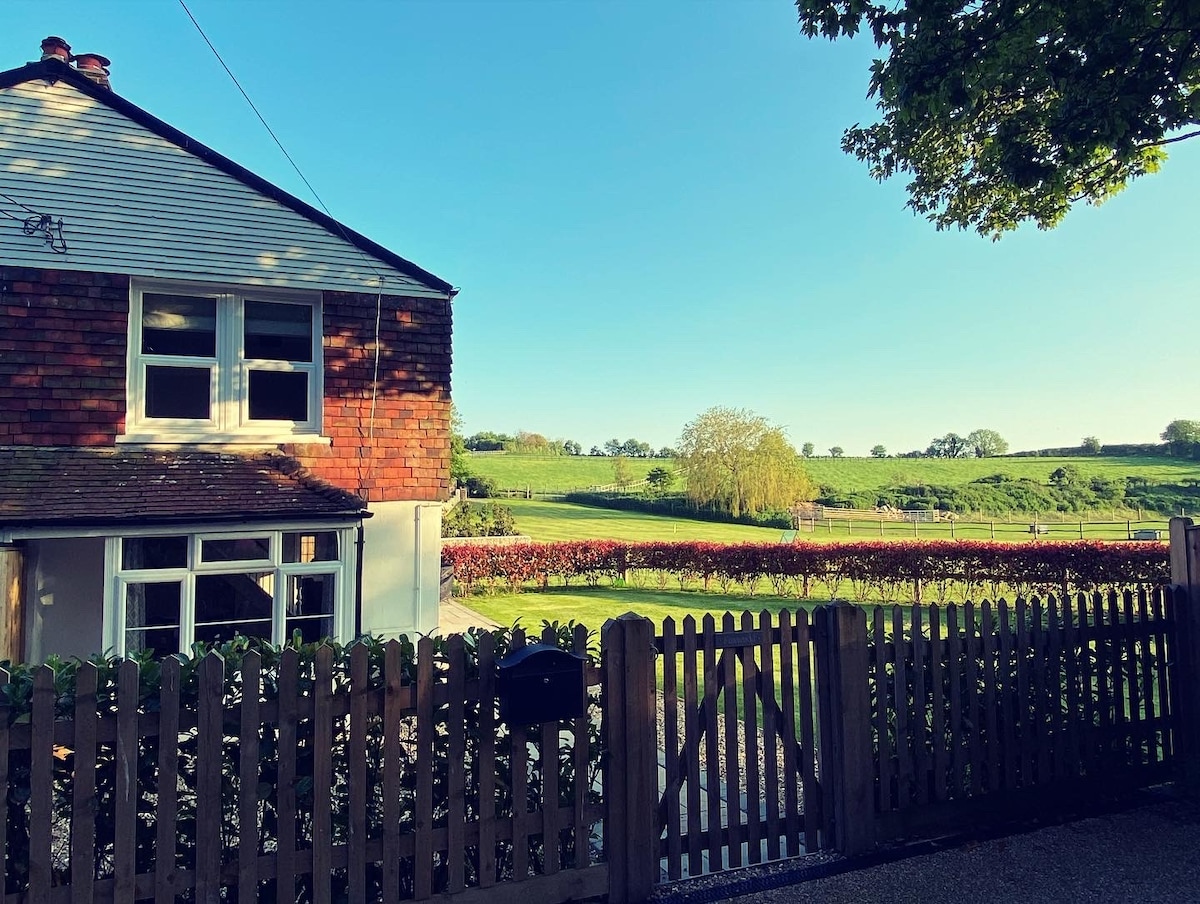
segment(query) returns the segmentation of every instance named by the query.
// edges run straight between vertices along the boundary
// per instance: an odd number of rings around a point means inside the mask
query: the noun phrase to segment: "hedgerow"
[[[1162,583],[1170,579],[1167,543],[936,541],[881,541],[835,544],[806,543],[778,544],[687,542],[624,543],[604,539],[542,544],[530,543],[499,547],[456,547],[443,549],[443,564],[453,567],[455,581],[464,592],[589,583],[625,581],[641,587],[651,582],[662,588],[673,582],[682,588],[698,582],[703,590],[740,588],[750,594],[767,584],[778,594],[808,598],[819,584],[831,598],[848,593],[857,600],[898,601],[907,591],[913,601],[944,600],[957,591],[966,596],[1081,591]]]

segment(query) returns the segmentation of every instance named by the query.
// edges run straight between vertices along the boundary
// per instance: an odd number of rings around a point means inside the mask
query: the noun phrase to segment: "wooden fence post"
[[[1186,592],[1176,592],[1174,609],[1175,619],[1176,652],[1171,657],[1175,666],[1175,686],[1178,690],[1175,717],[1178,771],[1179,779],[1185,791],[1193,795],[1200,795],[1200,681],[1200,529],[1195,528],[1191,518],[1175,517],[1170,520],[1170,557],[1172,585]]]
[[[832,847],[847,857],[869,851],[875,843],[874,760],[871,737],[871,715],[868,681],[867,617],[863,608],[845,603],[837,603],[818,609],[816,620],[819,662],[818,673],[819,707],[827,716],[821,723],[829,735],[820,742],[821,781],[830,783],[830,812],[826,813],[827,826],[832,836]]]
[[[608,621],[602,629],[601,642],[603,677],[603,732],[606,748],[604,776],[605,817],[604,822],[604,849],[609,868],[609,904],[637,904],[647,899],[655,886],[658,867],[657,800],[657,753],[653,627],[649,619],[629,613]]]

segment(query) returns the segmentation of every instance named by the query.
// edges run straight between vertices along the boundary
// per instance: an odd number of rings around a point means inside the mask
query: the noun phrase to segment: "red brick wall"
[[[319,477],[358,493],[371,502],[446,499],[449,492],[449,465],[451,349],[452,322],[450,301],[383,295],[380,322],[379,378],[372,419],[372,386],[375,368],[374,337],[377,295],[326,291],[324,295],[325,402],[323,435],[332,438],[331,447],[288,448]]]
[[[110,274],[0,267],[0,445],[111,445],[123,428],[125,408],[125,371],[128,307],[128,277]]]
[[[451,314],[449,301],[384,295],[380,321],[379,384],[375,399],[372,431],[372,384],[375,372],[374,341],[377,295],[324,292],[324,436],[332,438],[332,445],[282,446],[320,477],[372,501],[445,499],[449,491]],[[112,445],[124,428],[129,277],[122,275],[0,267],[0,445]]]

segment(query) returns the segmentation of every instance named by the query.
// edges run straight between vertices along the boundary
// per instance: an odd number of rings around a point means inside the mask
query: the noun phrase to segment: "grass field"
[[[501,489],[530,489],[535,493],[555,493],[614,483],[613,459],[606,457],[576,456],[548,456],[502,453],[469,454],[469,463],[472,473],[493,478]],[[656,467],[675,468],[674,461],[661,459],[629,459],[629,470],[634,480],[642,480],[648,471]]]
[[[870,490],[889,485],[958,485],[994,474],[1001,474],[1013,478],[1029,478],[1045,484],[1051,473],[1064,465],[1075,466],[1084,480],[1099,477],[1111,479],[1132,476],[1144,477],[1148,482],[1177,484],[1186,479],[1200,479],[1200,462],[1145,456],[1125,457],[1013,458],[967,459],[842,459],[822,458],[805,460],[805,467],[812,479],[819,484],[832,486],[843,492]]]
[[[774,613],[782,609],[812,608],[829,600],[823,599],[800,600],[766,595],[728,595],[690,591],[660,591],[647,589],[603,587],[559,589],[517,594],[476,595],[462,598],[464,604],[501,625],[510,626],[518,619],[527,632],[540,628],[542,621],[576,622],[598,632],[607,619],[632,611],[651,619],[659,630],[665,617],[673,617],[678,623],[690,613],[698,619],[711,612],[719,622],[725,611],[739,613],[747,609],[756,612],[766,609]]]
[[[729,543],[749,542],[772,543],[780,541],[783,532],[775,529],[685,519],[539,500],[509,499],[502,502],[513,510],[517,531],[541,542],[590,539],[610,539],[630,541],[707,541]],[[815,529],[798,532],[799,540],[830,541],[893,539],[990,539],[1010,541],[1030,541],[1029,518],[981,523],[949,522],[918,523],[838,520],[816,523]],[[1084,523],[1083,535],[1085,539],[1127,540],[1126,521],[1106,524]],[[1040,539],[1063,540],[1080,540],[1080,522],[1076,520],[1048,524],[1048,532]],[[1162,530],[1165,539],[1167,522],[1139,522],[1132,526]]]
[[[1187,479],[1200,480],[1200,462],[1135,456],[1127,457],[932,459],[813,458],[803,464],[814,482],[845,492],[867,491],[890,485],[959,485],[996,473],[1015,478],[1031,478],[1044,484],[1053,470],[1068,464],[1077,468],[1084,479],[1095,477],[1116,478],[1139,475],[1150,482],[1178,484]],[[536,492],[559,492],[613,483],[613,459],[604,457],[502,454],[470,455],[471,471],[495,479],[501,488],[526,489]],[[672,462],[656,459],[632,459],[628,462],[634,479],[641,479],[652,467],[674,467]]]
[[[782,532],[776,529],[684,519],[553,502],[521,499],[505,499],[502,503],[512,509],[518,531],[537,541],[596,539],[611,539],[633,541],[699,540],[728,543],[749,542],[778,542]]]

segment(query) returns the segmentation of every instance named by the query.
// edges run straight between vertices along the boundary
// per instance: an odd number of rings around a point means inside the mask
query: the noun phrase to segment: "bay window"
[[[321,422],[321,324],[319,299],[310,293],[247,290],[227,291],[201,287],[135,282],[131,294],[126,439],[167,440],[174,438],[238,439],[320,433]]]
[[[327,638],[348,641],[353,633],[349,566],[350,530],[322,528],[307,530],[260,530],[231,533],[202,533],[119,537],[111,539],[112,585],[104,645],[120,656],[151,650],[155,657],[190,651],[193,642],[218,643],[239,635],[281,644],[298,632],[305,643]]]

